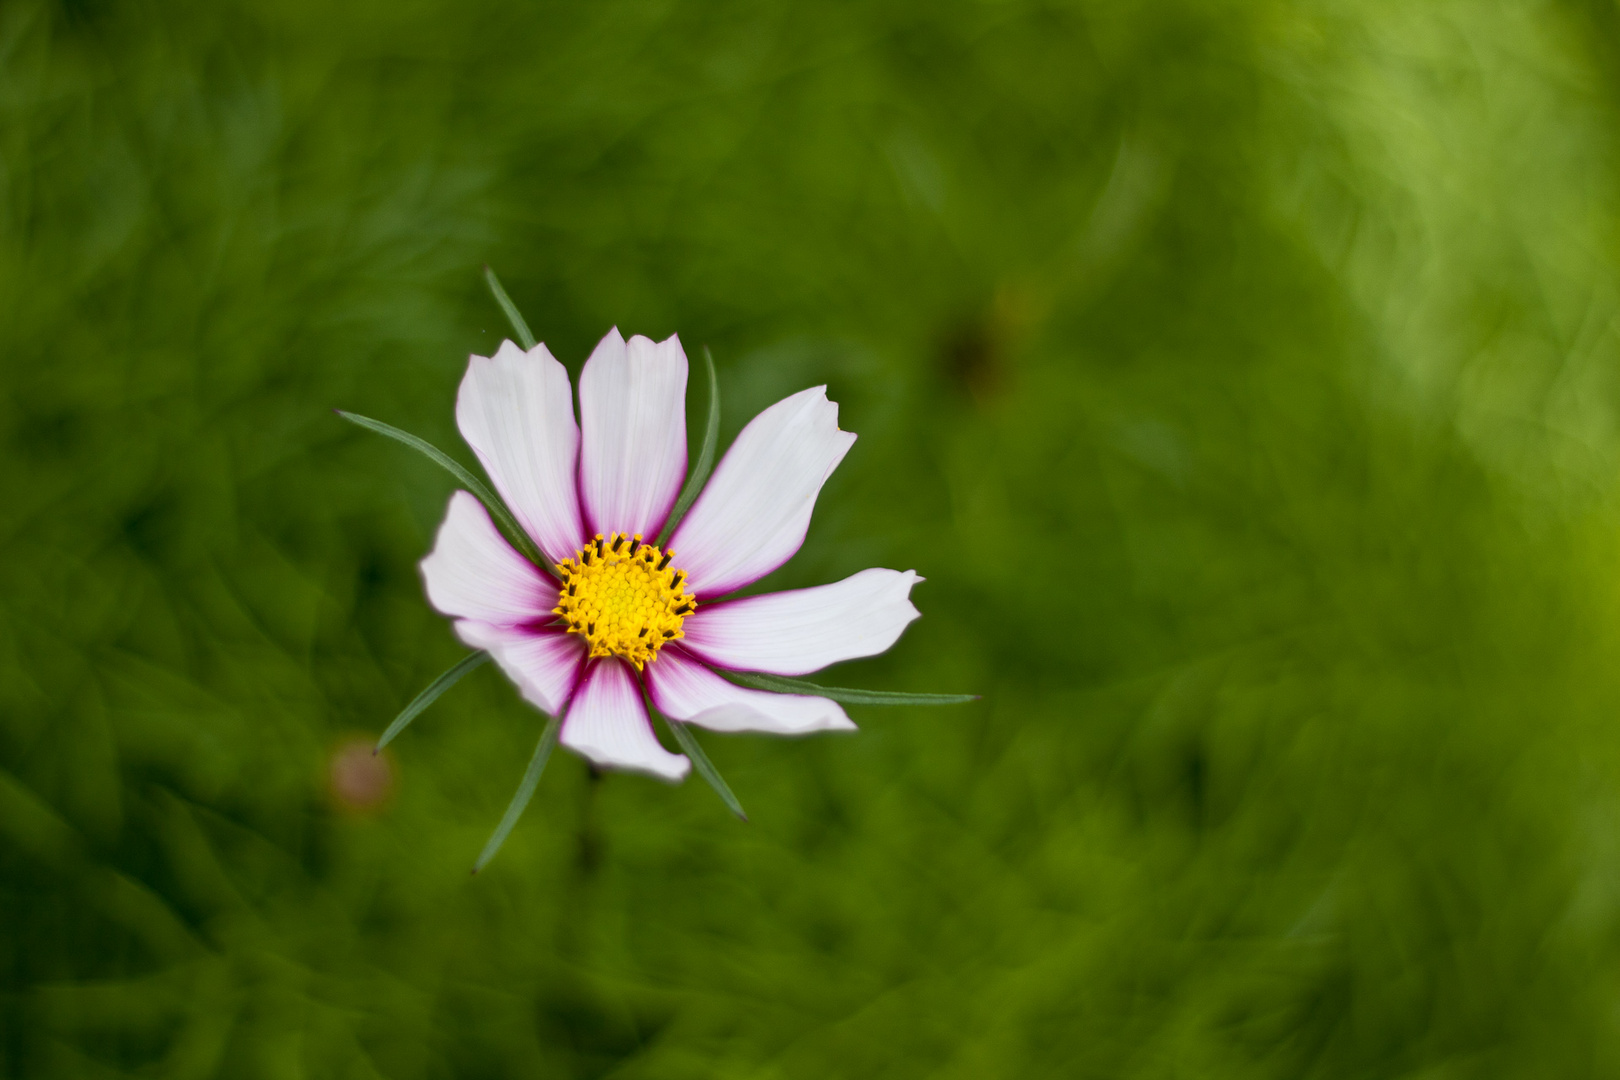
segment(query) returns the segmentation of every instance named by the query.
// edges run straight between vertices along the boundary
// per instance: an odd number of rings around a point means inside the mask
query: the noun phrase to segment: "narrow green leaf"
[[[484,847],[472,870],[475,875],[489,863],[502,846],[533,796],[547,761],[558,740],[561,723],[561,715],[548,720],[521,782],[498,826]]]
[[[843,703],[873,705],[947,705],[964,703],[979,700],[981,695],[889,692],[823,686],[798,679],[769,675],[726,671],[732,679],[747,686],[770,691],[824,697]]]
[[[378,420],[338,409],[334,411],[347,421],[395,440],[421,453],[449,472],[469,491],[481,501],[523,555],[543,571],[555,576],[553,566],[538,550],[528,535],[515,520],[503,502],[481,481],[463,466],[433,445],[418,437]]]
[[[663,547],[702,489],[712,469],[717,441],[720,412],[719,388],[716,371],[710,351],[706,345],[703,350],[709,391],[709,405],[705,433],[698,458],[664,526],[655,542],[656,546]]]
[[[488,661],[490,657],[487,652],[477,651],[465,657],[439,676],[413,699],[388,727],[380,738],[374,751],[378,752],[395,738],[417,716],[464,676]]]
[[[686,724],[664,717],[665,721],[683,750],[692,761],[697,771],[719,796],[732,813],[745,822],[749,820],[736,797],[710,760]]]
[[[484,275],[489,288],[511,324],[519,342],[526,351],[534,348],[536,341],[528,325],[500,283],[492,268],[486,264],[484,268]]]

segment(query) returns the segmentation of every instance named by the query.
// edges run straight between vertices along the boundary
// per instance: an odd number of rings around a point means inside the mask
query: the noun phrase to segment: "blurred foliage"
[[[0,17],[0,1074],[23,1077],[1529,1077],[1620,1074],[1620,574],[1617,206],[1620,14],[1610,0],[1496,4],[1378,0],[772,4],[11,0]],[[964,709],[857,709],[855,737],[705,739],[754,822],[734,822],[705,786],[598,777],[564,753],[495,865],[468,877],[542,724],[490,667],[455,688],[391,747],[383,774],[353,749],[462,652],[415,577],[450,489],[434,466],[331,416],[350,407],[457,449],[451,401],[469,352],[491,353],[506,329],[479,276],[492,262],[540,337],[574,367],[609,326],[714,348],[732,432],[770,400],[823,380],[861,440],[826,490],[805,551],[767,584],[798,587],[876,564],[922,571],[921,619],[889,655],[830,673],[839,685],[985,693]]]

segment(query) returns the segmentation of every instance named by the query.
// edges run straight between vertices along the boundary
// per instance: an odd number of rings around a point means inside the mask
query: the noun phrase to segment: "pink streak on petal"
[[[646,669],[649,692],[658,709],[667,717],[724,732],[753,731],[792,735],[829,730],[854,730],[855,726],[838,704],[826,698],[773,693],[738,687],[674,649],[665,649]]]
[[[599,766],[640,772],[674,783],[684,778],[691,764],[684,756],[666,752],[654,735],[637,683],[628,666],[614,657],[593,662],[575,696],[562,727],[560,741]]]
[[[520,626],[497,626],[471,620],[461,620],[456,625],[457,634],[468,647],[487,650],[502,670],[518,687],[523,697],[546,714],[556,716],[564,710],[575,690],[585,655],[585,646],[580,636]]]
[[[825,399],[825,387],[812,387],[761,411],[740,433],[673,537],[670,546],[677,554],[676,565],[685,569],[698,597],[725,595],[765,575],[789,559],[803,542],[820,489],[856,439],[854,434],[837,429],[837,405]]]
[[[600,342],[582,370],[579,387],[582,434],[579,486],[589,534],[642,533],[650,542],[661,527],[678,494],[686,469],[685,396],[688,362],[677,336],[658,343],[637,334],[626,343],[615,328]]]
[[[908,597],[912,587],[923,579],[914,572],[876,568],[865,570],[839,582],[811,588],[773,593],[701,607],[685,621],[683,646],[705,661],[724,668],[790,676],[806,674],[840,661],[886,652],[919,613]]]
[[[439,612],[453,617],[474,619],[497,625],[515,625],[548,616],[557,601],[557,590],[552,582],[510,546],[494,525],[482,504],[468,492],[458,491],[451,496],[445,518],[438,531],[433,551],[421,561],[420,568],[429,600]]]
[[[579,439],[567,372],[541,343],[527,353],[505,340],[493,358],[472,356],[458,393],[456,415],[458,427],[511,510],[545,555],[556,561],[569,557],[584,540],[575,479]]]

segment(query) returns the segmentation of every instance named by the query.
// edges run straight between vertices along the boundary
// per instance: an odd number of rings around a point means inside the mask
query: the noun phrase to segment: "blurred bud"
[[[395,772],[391,757],[386,751],[379,753],[374,752],[375,742],[368,737],[347,737],[337,744],[328,756],[327,769],[328,792],[333,805],[338,811],[357,816],[372,816],[387,808],[395,786]]]

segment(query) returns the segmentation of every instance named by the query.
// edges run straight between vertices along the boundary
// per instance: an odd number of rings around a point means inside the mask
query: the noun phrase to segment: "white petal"
[[[467,491],[457,491],[452,495],[432,552],[419,563],[429,600],[442,614],[504,626],[548,619],[557,602],[557,590],[550,580],[518,553],[496,529],[483,505]]]
[[[913,571],[867,569],[837,583],[702,606],[685,621],[682,645],[705,661],[726,668],[792,676],[805,674],[839,661],[878,654],[887,650],[919,613],[909,599],[910,589],[923,579]]]
[[[765,575],[787,561],[803,542],[819,490],[856,439],[854,434],[837,429],[837,405],[826,400],[824,387],[815,387],[794,395],[764,410],[743,429],[670,541],[697,597],[724,595]]]
[[[676,650],[666,649],[646,668],[649,690],[658,709],[672,719],[693,723],[717,731],[757,731],[788,735],[827,730],[853,730],[855,726],[839,705],[826,698],[765,692],[736,686]]]
[[[626,343],[615,328],[600,342],[582,370],[579,387],[582,436],[579,486],[588,532],[609,535],[616,531],[630,536],[641,532],[650,542],[662,526],[678,494],[686,469],[685,393],[689,366],[677,336],[657,344],[638,334]]]
[[[461,620],[455,626],[461,640],[470,647],[489,651],[500,668],[519,688],[525,699],[550,716],[560,714],[575,690],[585,652],[584,642],[579,636],[551,631],[537,631],[524,627],[505,627],[469,620]]]
[[[544,554],[556,561],[571,556],[583,540],[575,473],[579,439],[567,372],[540,343],[526,354],[506,340],[492,359],[473,355],[457,395],[456,424],[514,514]]]
[[[638,771],[673,782],[683,779],[691,765],[684,756],[670,753],[661,746],[653,732],[639,688],[627,665],[615,658],[606,658],[593,664],[576,694],[563,724],[560,741],[599,766]]]

